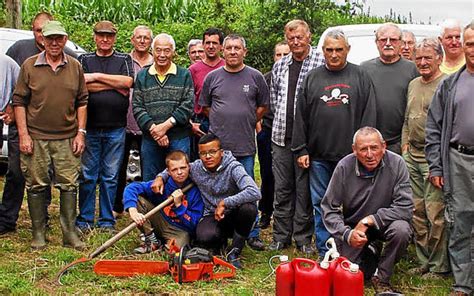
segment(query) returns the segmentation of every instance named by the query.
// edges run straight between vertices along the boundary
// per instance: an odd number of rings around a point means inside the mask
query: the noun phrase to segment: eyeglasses
[[[213,157],[222,149],[217,149],[217,150],[201,151],[199,152],[199,156],[202,157],[206,157],[208,156]]]
[[[396,43],[400,42],[401,39],[399,38],[380,38],[376,40],[381,43],[385,43],[384,44],[389,42],[392,43]]]
[[[194,50],[189,53],[193,55],[194,55],[198,53],[199,53],[199,54],[204,52],[204,50]]]

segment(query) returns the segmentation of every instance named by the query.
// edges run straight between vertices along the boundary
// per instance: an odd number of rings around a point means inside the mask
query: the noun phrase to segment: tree
[[[6,21],[7,27],[11,27],[13,28],[20,29],[22,25],[21,8],[21,0],[6,0],[6,6],[7,14]]]

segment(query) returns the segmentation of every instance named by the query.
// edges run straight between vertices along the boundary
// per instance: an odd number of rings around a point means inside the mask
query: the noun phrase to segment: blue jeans
[[[165,158],[168,153],[174,150],[180,150],[187,154],[189,158],[190,152],[190,137],[186,137],[181,139],[173,140],[169,141],[169,147],[162,147],[155,141],[147,135],[145,135],[142,140],[141,151],[143,171],[143,181],[147,181],[154,180],[157,174],[163,171],[166,167],[165,162]]]
[[[318,161],[311,161],[309,177],[310,181],[310,192],[314,210],[315,233],[316,239],[316,246],[318,250],[319,256],[324,256],[327,250],[325,243],[329,239],[330,235],[325,226],[322,218],[321,201],[325,194],[330,180],[336,166],[338,162],[316,160]]]
[[[92,228],[94,224],[96,193],[96,186],[99,181],[99,218],[97,223],[99,227],[113,227],[115,223],[112,211],[116,195],[119,171],[123,159],[125,138],[125,128],[119,128],[115,129],[89,129],[86,138],[86,147],[82,157],[82,177],[79,184],[79,214],[75,224],[82,228]]]
[[[236,160],[241,163],[244,167],[245,170],[249,176],[253,179],[255,180],[254,175],[255,155],[249,155],[251,156],[236,157]],[[248,238],[259,238],[260,233],[260,229],[258,225],[259,219],[258,213],[257,215],[254,224]]]

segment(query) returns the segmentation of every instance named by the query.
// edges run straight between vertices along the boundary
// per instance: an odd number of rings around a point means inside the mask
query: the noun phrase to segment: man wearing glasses
[[[257,207],[256,202],[261,198],[261,194],[255,182],[246,172],[243,165],[237,161],[230,151],[221,149],[221,140],[215,135],[211,133],[201,137],[198,146],[200,159],[190,164],[190,176],[200,190],[204,205],[204,213],[196,228],[196,240],[198,245],[218,251],[227,245],[227,238],[232,238],[231,246],[226,251],[226,259],[237,268],[242,268],[239,257],[251,230],[257,214]],[[163,193],[164,185],[169,177],[170,173],[166,170],[157,176],[152,186],[152,190],[157,193]]]
[[[382,133],[383,137],[386,141],[388,149],[396,153],[401,154],[401,133],[407,101],[407,95],[408,85],[410,81],[419,75],[413,62],[401,58],[402,32],[399,27],[392,23],[386,23],[379,27],[375,33],[376,39],[376,45],[379,52],[379,57],[366,61],[361,64],[362,68],[368,72],[372,79],[374,85],[376,97],[377,119],[376,127]]]

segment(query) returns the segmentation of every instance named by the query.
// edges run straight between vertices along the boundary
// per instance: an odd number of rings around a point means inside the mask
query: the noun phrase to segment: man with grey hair
[[[144,68],[136,77],[132,102],[134,116],[143,133],[141,150],[142,158],[147,160],[143,162],[143,181],[153,180],[158,173],[165,169],[165,157],[171,150],[181,150],[189,156],[190,148],[190,137],[191,127],[189,121],[192,113],[193,101],[193,84],[191,76],[188,70],[175,64],[173,60],[175,53],[175,42],[172,36],[162,32],[153,39],[152,48],[154,63],[150,66]]]
[[[462,48],[461,39],[461,33],[462,29],[461,24],[458,20],[454,19],[447,19],[440,24],[441,29],[439,39],[443,47],[445,55],[443,60],[440,66],[440,70],[444,73],[449,75],[454,73],[457,71],[465,64],[465,60]]]
[[[410,82],[408,89],[408,101],[402,133],[402,152],[410,173],[410,180],[412,188],[415,208],[413,222],[415,233],[415,242],[416,252],[421,266],[412,270],[413,274],[426,274],[425,278],[435,277],[450,271],[447,249],[447,236],[445,226],[444,212],[445,208],[441,189],[437,188],[430,183],[428,178],[429,170],[424,151],[425,143],[425,126],[428,108],[438,85],[447,76],[438,69],[443,57],[442,47],[436,38],[428,38],[423,40],[416,46],[415,61],[418,70],[421,75]]]
[[[399,154],[401,154],[401,149],[400,145],[401,137],[401,130],[403,125],[407,99],[406,96],[409,82],[419,75],[414,63],[405,59],[402,59],[400,55],[402,32],[398,26],[392,23],[385,23],[378,28],[375,34],[375,40],[379,53],[379,57],[363,62],[360,66],[367,71],[371,77],[375,87],[377,114],[377,126],[387,143],[387,149]]]
[[[273,241],[269,247],[272,250],[279,250],[289,247],[294,239],[298,249],[302,251],[312,253],[314,249],[312,245],[312,238],[314,230],[313,223],[313,211],[309,194],[308,171],[301,168],[296,164],[296,158],[291,150],[294,117],[298,96],[302,89],[304,79],[309,71],[324,64],[324,58],[311,44],[311,33],[308,24],[302,20],[295,19],[287,23],[284,28],[285,38],[290,48],[291,53],[274,64],[272,71],[272,82],[270,88],[270,103],[274,118],[272,128],[272,149],[273,171],[275,179],[275,195],[273,219]]]
[[[229,150],[244,167],[247,173],[254,179],[254,169],[256,149],[255,129],[257,122],[261,120],[269,105],[269,90],[262,73],[255,69],[246,65],[244,61],[247,51],[245,39],[241,35],[232,34],[224,38],[223,49],[225,64],[224,66],[208,74],[204,81],[198,104],[203,107],[204,114],[210,119],[209,132],[219,137],[223,149]],[[264,250],[264,245],[259,236],[259,228],[254,228],[249,237],[247,242],[254,250]]]
[[[113,211],[115,217],[122,213],[124,209],[122,199],[123,194],[127,181],[127,168],[129,161],[131,151],[137,151],[139,154],[141,143],[142,133],[133,115],[132,105],[131,102],[133,95],[133,90],[131,88],[129,98],[129,105],[128,109],[123,162],[120,168],[117,192],[114,204]],[[153,57],[150,52],[153,35],[152,31],[148,26],[140,25],[134,28],[133,33],[130,40],[133,46],[133,48],[130,55],[133,61],[133,68],[135,76],[146,66],[153,64]]]
[[[429,166],[429,179],[434,186],[443,190],[446,207],[446,220],[449,236],[448,248],[454,280],[452,295],[473,295],[473,266],[472,249],[474,241],[473,231],[474,209],[474,188],[472,180],[474,176],[474,151],[473,118],[474,102],[472,98],[472,89],[474,89],[474,20],[464,28],[462,48],[465,56],[466,64],[459,70],[442,81],[436,91],[429,109],[426,125],[426,156]]]
[[[390,284],[390,280],[395,264],[407,249],[411,236],[411,222],[413,209],[412,192],[410,187],[408,170],[402,158],[398,155],[386,149],[386,145],[381,134],[377,129],[370,127],[363,127],[356,132],[353,138],[352,153],[346,156],[337,164],[325,195],[321,203],[325,225],[335,240],[341,255],[360,265],[366,280],[371,278],[375,293],[394,292]],[[385,243],[382,252],[378,249]],[[377,272],[373,275],[377,267]]]
[[[406,59],[409,60],[414,61],[415,57],[416,38],[413,32],[407,30],[403,30],[402,33],[402,39],[401,56]]]
[[[309,169],[310,192],[314,210],[316,245],[320,256],[324,256],[327,250],[326,243],[330,236],[323,223],[320,204],[337,163],[341,159],[351,152],[351,137],[361,126],[375,126],[376,120],[375,94],[371,79],[367,73],[358,66],[347,62],[347,56],[350,50],[350,46],[344,33],[339,30],[333,30],[326,35],[323,45],[323,50],[325,61],[325,67],[319,67],[310,72],[305,79],[297,104],[292,139],[292,151],[296,154],[298,165],[303,169]]]
[[[187,54],[190,60],[191,64],[191,65],[201,60],[205,57],[205,54],[204,49],[202,44],[202,40],[198,39],[192,39],[188,42],[187,49]]]
[[[115,219],[113,215],[113,206],[115,201],[120,167],[123,159],[125,135],[125,129],[127,122],[127,112],[129,104],[129,94],[133,81],[134,74],[132,60],[129,54],[116,52],[114,46],[117,36],[117,28],[111,21],[99,21],[93,28],[96,51],[81,55],[78,59],[81,63],[84,70],[87,87],[90,94],[87,111],[87,130],[78,130],[86,136],[86,148],[82,157],[82,176],[79,189],[79,204],[80,212],[76,221],[77,227],[82,231],[88,231],[95,226],[96,188],[99,184],[99,214],[97,225],[100,229],[110,232],[114,232]]]

